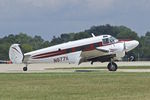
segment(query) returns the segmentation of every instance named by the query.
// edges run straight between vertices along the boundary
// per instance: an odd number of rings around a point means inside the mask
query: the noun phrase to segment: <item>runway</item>
[[[78,66],[79,65],[73,64],[61,64],[63,63],[57,64],[32,64],[28,66],[28,70],[29,71],[25,72],[21,69],[26,65],[22,64],[0,64],[0,73],[36,73],[53,72],[85,72],[102,71],[107,71],[106,65],[107,67],[108,62],[106,63],[95,63],[92,65],[89,63],[84,63]],[[117,71],[118,72],[150,72],[150,68],[146,68],[145,70],[145,68],[135,69],[128,69],[130,66],[136,66],[137,68],[141,66],[143,67],[146,66],[150,66],[150,62],[116,62],[119,67]],[[124,69],[120,69],[120,67],[122,68]],[[126,67],[127,67],[128,67],[127,70]]]

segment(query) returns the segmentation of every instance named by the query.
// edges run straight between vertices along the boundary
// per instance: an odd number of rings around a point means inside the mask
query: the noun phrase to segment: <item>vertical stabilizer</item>
[[[15,44],[11,45],[11,46],[9,50],[9,57],[12,62],[12,63],[17,64],[18,64],[22,63],[24,56],[24,54],[23,54],[19,45],[20,44]]]

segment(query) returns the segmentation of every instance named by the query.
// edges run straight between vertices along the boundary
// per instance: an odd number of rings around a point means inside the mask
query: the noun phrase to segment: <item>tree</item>
[[[90,34],[93,33],[97,36],[98,35],[105,35],[103,34],[111,35],[115,37],[116,37],[119,32],[118,29],[118,27],[109,25],[110,24],[105,24],[107,25],[95,26],[92,27],[88,30],[86,30],[84,31]]]
[[[145,36],[150,36],[150,32],[148,31]]]
[[[117,38],[124,39],[135,39],[135,40],[139,39],[138,35],[136,34],[138,33],[136,33],[130,29],[126,27],[122,26],[120,26],[119,28],[118,26],[119,33],[117,34]]]
[[[24,53],[25,53],[29,52],[33,50],[33,47],[29,44],[23,44],[21,45],[23,52]]]

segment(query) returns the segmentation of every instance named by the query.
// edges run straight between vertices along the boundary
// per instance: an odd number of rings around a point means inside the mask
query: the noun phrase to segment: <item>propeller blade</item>
[[[126,47],[125,40],[124,43],[123,51],[126,51],[127,48]]]

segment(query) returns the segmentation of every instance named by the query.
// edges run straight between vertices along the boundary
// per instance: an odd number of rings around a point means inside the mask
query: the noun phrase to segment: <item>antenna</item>
[[[92,34],[91,32],[92,37],[96,37],[93,32]]]

